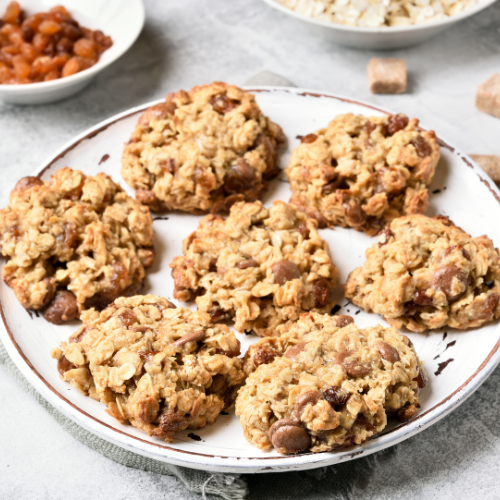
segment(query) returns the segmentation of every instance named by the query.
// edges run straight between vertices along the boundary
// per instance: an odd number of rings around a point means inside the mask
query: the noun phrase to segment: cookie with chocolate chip
[[[375,117],[368,117],[352,114],[338,115],[326,128],[300,138],[302,143],[293,151],[286,171],[292,192],[290,202],[304,210],[309,216],[317,219],[321,227],[351,227],[371,235],[376,234],[389,222],[398,216],[423,213],[428,205],[428,187],[432,180],[440,157],[439,146],[434,132],[418,130],[418,119],[409,119],[403,114]]]
[[[362,443],[383,430],[387,424],[387,416],[395,416],[402,421],[408,420],[416,413],[419,406],[419,390],[426,385],[425,375],[411,342],[395,329],[378,326],[361,329],[348,320],[343,327],[337,317],[315,313],[304,313],[297,322],[285,327],[281,338],[261,340],[246,359],[247,369],[252,359],[253,365],[243,387],[239,390],[235,408],[246,438],[252,444],[263,450],[274,448],[279,454],[295,454],[305,452],[337,451]],[[273,348],[274,358],[254,367],[262,348]]]
[[[136,197],[153,210],[179,210],[198,214],[203,213],[225,211],[236,201],[253,201],[259,198],[267,186],[267,182],[279,173],[277,162],[277,150],[284,141],[284,136],[280,127],[263,115],[253,95],[235,86],[217,82],[195,87],[188,92],[181,91],[167,95],[165,101],[148,108],[141,116],[123,153],[122,172],[125,181],[136,190]]]
[[[351,272],[344,287],[346,297],[359,307],[382,315],[386,321],[397,328],[405,327],[412,331],[421,332],[446,326],[459,329],[476,327],[500,317],[500,257],[491,240],[485,235],[474,238],[452,223],[447,217],[441,216],[430,218],[423,215],[413,215],[396,219],[378,235],[379,241],[366,251],[366,262],[360,267]]]
[[[82,313],[83,324],[68,340],[52,351],[52,357],[58,360],[58,368],[61,378],[88,396],[106,405],[108,414],[123,423],[128,423],[152,436],[171,442],[176,432],[189,428],[197,429],[214,422],[222,410],[232,406],[239,385],[244,377],[239,357],[240,343],[226,325],[212,323],[208,313],[190,311],[185,308],[177,308],[165,298],[150,295],[125,298],[121,297],[100,313],[93,309]]]
[[[9,206],[0,211],[0,246],[2,255],[7,258],[2,278],[13,289],[18,300],[27,309],[42,310],[45,318],[52,323],[60,324],[78,317],[83,310],[93,307],[101,310],[119,296],[140,293],[145,277],[145,270],[153,265],[154,257],[152,218],[148,207],[127,195],[123,189],[104,173],[89,177],[78,171],[66,167],[56,171],[47,182],[35,177],[22,178],[11,193]]]
[[[197,230],[183,241],[183,256],[175,257],[170,265],[175,284],[174,297],[183,301],[195,299],[199,309],[208,312],[214,320],[234,319],[236,329],[240,332],[253,332],[262,336],[275,335],[276,327],[289,321],[297,320],[301,312],[308,311],[329,312],[335,304],[332,295],[338,280],[338,272],[329,255],[329,246],[319,235],[316,222],[292,205],[277,200],[269,210],[258,201],[251,203],[240,202],[232,206],[229,216],[224,220],[221,216],[209,215],[201,220]]]
[[[290,357],[295,352],[299,352],[303,346],[302,338],[313,330],[327,327],[329,331],[333,332],[350,324],[354,321],[350,315],[329,316],[317,313],[302,313],[298,322],[289,322],[277,327],[274,336],[270,337],[266,337],[250,345],[245,354],[243,361],[243,367],[244,371],[247,376],[252,373],[261,365],[271,363],[275,358],[282,356],[288,348]]]

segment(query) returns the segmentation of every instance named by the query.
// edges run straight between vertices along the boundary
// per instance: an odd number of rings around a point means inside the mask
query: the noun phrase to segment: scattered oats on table
[[[35,177],[22,178],[11,193],[9,206],[0,211],[0,246],[2,255],[8,259],[4,267],[3,279],[13,289],[18,300],[26,309],[41,310],[48,321],[58,324],[74,319],[85,309],[92,307],[102,309],[119,296],[140,293],[145,277],[145,269],[153,266],[154,256],[152,219],[148,208],[129,196],[108,176],[103,173],[86,177],[82,172],[65,167],[55,172],[47,182]]]
[[[499,252],[487,236],[472,237],[444,216],[430,218],[423,215],[414,215],[396,219],[380,233],[378,242],[366,251],[366,260],[363,266],[351,272],[344,287],[345,297],[368,312],[372,311],[381,315],[395,328],[405,327],[413,332],[423,332],[428,329],[436,329],[446,326],[459,329],[477,327],[500,316],[500,261]]]
[[[155,211],[170,210],[180,210],[198,214],[203,213],[225,211],[236,201],[256,201],[267,187],[267,181],[279,174],[277,150],[286,141],[281,128],[263,115],[253,95],[235,86],[217,82],[211,84],[195,87],[188,92],[181,91],[169,94],[164,102],[147,109],[140,118],[124,151],[122,162],[122,174],[126,182],[136,190],[136,197]]]
[[[323,21],[352,26],[369,27],[402,26],[418,24],[446,19],[451,16],[456,15],[477,4],[477,0],[276,0],[276,1],[302,15]]]
[[[335,226],[352,227],[373,236],[391,220],[402,215],[423,213],[428,208],[428,188],[433,178],[440,156],[439,146],[434,131],[419,131],[417,119],[410,119],[402,114],[377,117],[368,117],[352,114],[338,115],[326,128],[302,137],[300,145],[292,151],[290,161],[285,171],[290,183],[292,194],[290,201],[319,222],[320,227],[331,227]]]
[[[296,321],[301,312],[312,310],[329,313],[335,304],[331,295],[338,282],[338,271],[330,258],[328,244],[318,234],[317,223],[295,207],[280,201],[275,201],[273,206],[267,210],[260,202],[234,204],[226,220],[219,216],[209,215],[202,219],[197,230],[184,240],[183,247],[184,256],[175,257],[170,265],[175,283],[174,298],[184,301],[195,299],[199,309],[210,313],[214,321],[234,318],[236,330],[240,332],[251,331],[261,336],[273,335],[277,326],[288,321]]]
[[[224,408],[230,408],[233,404],[237,389],[243,380],[242,361],[237,357],[240,353],[240,343],[226,325],[212,324],[209,314],[176,307],[164,298],[152,295],[128,297],[121,297],[100,313],[93,309],[81,313],[83,324],[68,340],[52,351],[51,356],[58,360],[58,369],[62,378],[83,393],[107,406],[107,413],[121,422],[127,422],[152,436],[172,442],[175,433],[186,428],[197,429],[213,423]]]
[[[402,421],[408,420],[417,412],[419,391],[426,383],[426,378],[410,340],[395,329],[378,326],[360,329],[352,323],[352,319],[305,312],[296,323],[277,328],[282,337],[265,339],[252,346],[249,355],[245,360],[248,376],[236,399],[236,412],[247,440],[264,451],[274,447],[279,454],[292,454],[309,451],[318,452],[341,450],[362,443],[384,429],[389,415],[396,415]],[[261,364],[255,367],[257,358]]]

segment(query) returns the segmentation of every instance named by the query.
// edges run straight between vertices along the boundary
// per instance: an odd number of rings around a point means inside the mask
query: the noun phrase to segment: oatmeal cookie
[[[336,317],[305,312],[296,323],[290,326],[285,334],[291,341],[284,354],[277,353],[271,362],[261,364],[247,378],[236,399],[236,413],[243,428],[246,439],[263,451],[274,447],[280,454],[293,454],[307,451],[318,452],[340,450],[365,441],[384,429],[387,423],[387,416],[396,415],[404,422],[417,412],[419,389],[425,385],[425,376],[410,340],[395,329],[378,326],[360,329],[351,322],[341,328]]]
[[[238,332],[252,331],[261,336],[273,335],[277,326],[290,320],[297,320],[301,312],[312,310],[328,313],[333,306],[332,292],[338,282],[338,273],[328,254],[328,245],[318,234],[316,222],[293,206],[277,200],[271,209],[265,209],[260,201],[250,203],[239,202],[233,206],[227,219],[210,214],[201,220],[197,231],[191,234],[183,243],[184,256],[175,257],[171,264],[175,285],[174,298],[185,301],[195,298],[199,309],[210,313],[214,321],[233,318]]]
[[[500,316],[500,263],[499,252],[485,235],[473,238],[442,215],[432,218],[421,215],[414,215],[396,219],[379,234],[379,241],[366,251],[366,261],[363,266],[351,272],[345,285],[345,296],[360,308],[380,314],[393,326],[397,328],[404,326],[415,333],[447,326],[459,329],[479,326]]]
[[[292,196],[290,201],[318,220],[321,227],[333,226],[352,227],[372,235],[376,234],[385,224],[398,216],[423,213],[428,205],[428,187],[432,180],[440,155],[438,143],[434,131],[418,131],[418,119],[410,120],[403,114],[379,117],[368,117],[345,114],[336,117],[326,128],[302,137],[301,143],[292,153],[289,165],[285,171],[291,184]]]
[[[121,297],[100,313],[93,309],[82,312],[83,326],[50,354],[58,361],[58,369],[63,379],[90,397],[107,405],[107,413],[121,422],[127,422],[153,436],[172,442],[175,432],[188,428],[197,429],[214,422],[221,411],[232,405],[238,387],[244,379],[241,360],[236,357],[240,354],[240,343],[226,325],[212,324],[210,316],[203,312],[193,312],[185,308],[177,308],[166,299],[152,295],[128,297]]]
[[[167,95],[166,100],[147,109],[140,118],[129,142],[124,148],[122,174],[127,183],[136,190],[136,198],[154,210],[178,210],[196,213],[226,211],[236,201],[255,201],[267,186],[267,181],[277,175],[280,171],[277,165],[277,149],[285,140],[281,128],[264,116],[255,101],[254,96],[235,86],[216,82],[211,84],[195,87],[188,92],[181,91]]]
[[[152,219],[148,208],[129,196],[107,175],[100,173],[95,176],[85,176],[82,172],[65,167],[55,172],[49,181],[43,181],[36,177],[25,177],[18,182],[11,194],[9,207],[0,210],[0,246],[2,255],[8,258],[3,274],[4,281],[12,288],[23,307],[36,310],[43,309],[45,318],[52,323],[59,324],[77,317],[82,310],[92,307],[102,309],[120,295],[133,295],[140,292],[145,276],[145,269],[153,265],[154,257]]]
[[[302,342],[302,338],[313,330],[322,329],[325,327],[325,322],[329,331],[333,332],[350,324],[354,321],[352,317],[348,315],[331,316],[315,313],[302,313],[298,322],[290,322],[280,325],[276,329],[275,336],[270,337],[266,337],[249,346],[243,359],[243,370],[247,376],[254,372],[258,367],[264,364],[268,364],[278,357],[282,356],[288,348],[298,345]]]

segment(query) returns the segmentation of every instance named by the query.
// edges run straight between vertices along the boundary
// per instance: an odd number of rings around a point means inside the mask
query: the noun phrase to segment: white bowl
[[[0,100],[8,103],[21,104],[41,104],[64,99],[78,92],[88,85],[94,76],[124,54],[132,45],[140,33],[144,24],[145,12],[142,0],[19,0],[21,7],[26,11],[28,15],[39,12],[45,12],[56,5],[64,5],[70,13],[82,26],[95,30],[99,29],[112,38],[113,44],[108,50],[104,52],[98,62],[90,68],[71,76],[46,82],[18,85],[0,85]],[[0,16],[4,11],[10,0],[0,0]]]
[[[497,0],[479,0],[478,4],[457,15],[438,21],[408,26],[372,28],[349,26],[314,19],[300,14],[282,5],[276,0],[262,0],[272,7],[296,19],[304,24],[316,35],[339,44],[355,48],[376,49],[394,49],[406,47],[421,43],[450,27],[460,21],[475,14],[492,4]]]

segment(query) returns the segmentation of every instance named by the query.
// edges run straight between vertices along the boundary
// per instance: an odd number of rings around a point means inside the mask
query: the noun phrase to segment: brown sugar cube
[[[496,73],[491,76],[491,77],[478,87],[476,94],[475,105],[479,110],[497,117],[500,117],[500,74]]]
[[[500,157],[496,155],[470,155],[471,158],[490,176],[492,180],[496,182],[500,182]]]
[[[407,80],[406,65],[404,59],[390,58],[385,59],[379,58],[372,58],[369,62],[367,69],[369,86],[372,93],[381,94],[395,94],[404,92],[406,90]]]

